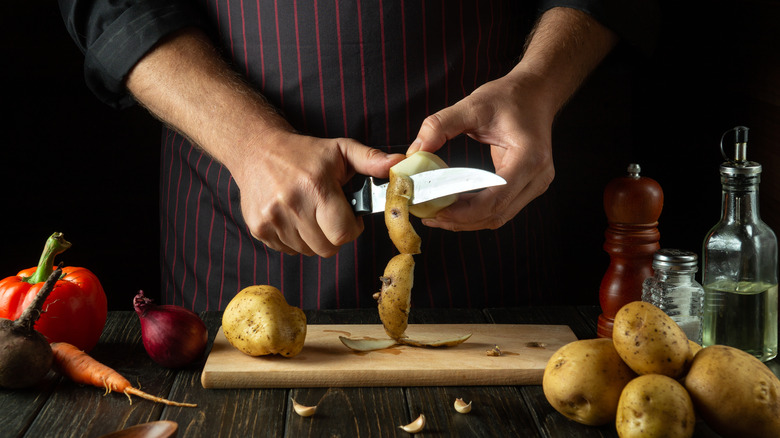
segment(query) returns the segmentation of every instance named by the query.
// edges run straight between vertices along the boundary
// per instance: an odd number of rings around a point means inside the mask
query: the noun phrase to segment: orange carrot
[[[146,393],[134,387],[127,379],[111,368],[99,362],[73,345],[63,342],[51,343],[54,356],[54,362],[58,371],[63,375],[78,383],[105,388],[107,394],[113,391],[121,391],[129,397],[135,395],[148,400],[173,406],[194,407],[198,405],[187,403],[175,402]]]

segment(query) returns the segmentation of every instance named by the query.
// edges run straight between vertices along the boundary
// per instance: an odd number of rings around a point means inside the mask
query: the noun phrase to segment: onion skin
[[[180,368],[190,364],[202,357],[208,342],[208,332],[205,324],[198,315],[191,311],[182,307],[173,305],[156,305],[148,298],[143,295],[143,291],[139,291],[134,300],[134,308],[140,319],[143,345],[152,360],[161,365],[168,368]]]

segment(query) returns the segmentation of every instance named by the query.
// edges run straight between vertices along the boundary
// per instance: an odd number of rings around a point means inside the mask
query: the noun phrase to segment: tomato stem
[[[72,244],[65,240],[62,232],[56,232],[48,238],[34,274],[24,280],[31,284],[36,284],[45,281],[54,271],[54,261],[55,257],[69,248]]]

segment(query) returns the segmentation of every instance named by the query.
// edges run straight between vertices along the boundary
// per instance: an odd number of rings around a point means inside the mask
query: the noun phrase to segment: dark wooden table
[[[197,403],[197,408],[168,407],[135,398],[131,404],[123,394],[105,394],[101,389],[79,386],[52,373],[39,387],[22,390],[0,390],[0,436],[8,437],[95,437],[134,425],[159,419],[175,421],[179,426],[178,437],[380,437],[409,436],[397,426],[413,421],[420,413],[426,414],[427,424],[420,437],[617,437],[614,426],[590,427],[572,422],[553,410],[544,397],[541,386],[418,387],[318,388],[288,389],[204,389],[199,380],[205,359],[183,370],[169,370],[157,365],[149,359],[141,344],[139,320],[133,312],[111,312],[99,345],[91,352],[95,358],[112,367],[145,391],[175,400]],[[580,339],[595,337],[598,306],[573,307],[562,306],[475,310],[437,310],[413,309],[410,323],[498,323],[567,324]],[[376,310],[367,309],[350,311],[308,311],[307,316],[309,324],[379,323]],[[305,418],[292,412],[290,398],[308,406],[320,403],[316,416]],[[221,323],[221,313],[209,312],[202,315],[209,329],[211,341]],[[451,405],[457,397],[473,402],[473,411],[467,415],[457,413]],[[696,437],[717,436],[699,422]],[[776,359],[768,364],[777,375],[780,370],[780,361]]]

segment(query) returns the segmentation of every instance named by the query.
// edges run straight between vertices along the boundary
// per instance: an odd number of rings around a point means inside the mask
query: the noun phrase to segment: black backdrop
[[[765,164],[761,209],[770,225],[779,230],[780,162],[775,141],[780,137],[778,27],[778,2],[762,1],[664,2],[662,32],[656,54],[629,67],[615,55],[594,74],[560,116],[554,132],[556,179],[542,202],[555,202],[561,210],[555,218],[565,250],[560,262],[568,274],[560,286],[571,303],[597,303],[599,282],[610,260],[601,247],[606,221],[601,204],[604,185],[611,179],[624,174],[627,164],[635,161],[643,167],[642,175],[657,179],[664,189],[665,203],[659,226],[662,246],[700,251],[701,240],[719,216],[718,143],[721,133],[738,124],[751,126],[751,157]],[[139,107],[117,113],[94,99],[82,80],[82,56],[68,36],[54,2],[45,7],[35,2],[2,2],[2,73],[3,95],[2,144],[0,155],[0,278],[36,264],[47,235],[62,230],[74,246],[60,258],[67,265],[86,266],[99,276],[107,292],[111,309],[130,309],[132,297],[140,288],[154,298],[159,293],[158,218],[159,124]]]

